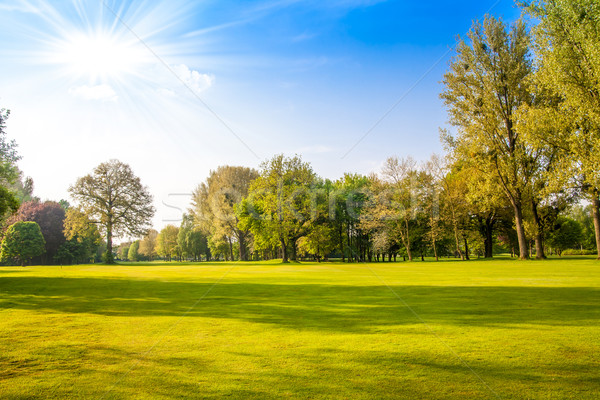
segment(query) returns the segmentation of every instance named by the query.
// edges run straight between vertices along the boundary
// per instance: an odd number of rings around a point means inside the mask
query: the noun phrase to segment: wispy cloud
[[[305,32],[303,33],[298,35],[291,38],[291,41],[295,43],[301,42],[305,41],[310,40],[318,36],[318,34],[314,33]]]
[[[197,92],[203,91],[211,87],[214,83],[215,79],[213,75],[206,74],[190,69],[186,64],[181,64],[170,67],[180,79],[191,89]]]
[[[101,101],[109,101],[116,102],[118,98],[117,94],[111,86],[104,84],[92,86],[85,85],[81,86],[72,88],[69,90],[69,94],[74,97],[79,98],[85,100],[94,101],[92,100]]]

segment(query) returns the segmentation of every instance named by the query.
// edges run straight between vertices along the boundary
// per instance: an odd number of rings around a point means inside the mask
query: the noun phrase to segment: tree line
[[[5,220],[2,260],[18,259],[5,241],[16,234],[14,223],[32,221],[39,224],[44,241],[44,251],[30,257],[46,257],[46,262],[69,258],[73,263],[98,253],[98,246],[105,243],[104,261],[153,259],[182,260],[260,260],[276,258],[287,260],[340,258],[344,261],[378,261],[450,256],[459,258],[488,257],[503,251],[522,259],[545,258],[548,253],[561,255],[565,250],[600,253],[600,55],[598,51],[600,10],[594,0],[531,1],[520,5],[525,17],[511,24],[489,15],[474,23],[467,36],[460,39],[444,76],[441,97],[447,108],[452,129],[440,131],[446,154],[419,163],[410,157],[389,157],[380,171],[369,175],[347,174],[336,180],[323,179],[299,156],[277,155],[261,164],[259,170],[236,166],[219,166],[194,190],[191,205],[180,226],[169,225],[158,232],[151,229],[152,197],[127,165],[115,160],[102,164],[69,188],[75,207],[26,199],[33,187],[13,165],[18,159],[13,142],[6,141],[4,130],[7,113],[2,110],[2,157],[0,203]],[[44,224],[41,211],[27,211],[39,206],[54,210],[55,220],[62,220],[62,228],[53,234]],[[113,237],[125,235],[141,238],[113,249]],[[21,229],[36,237],[30,225]]]

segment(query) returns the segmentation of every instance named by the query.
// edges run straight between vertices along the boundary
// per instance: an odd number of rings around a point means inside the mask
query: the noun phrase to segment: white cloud
[[[160,96],[165,97],[172,98],[176,96],[176,94],[173,90],[165,88],[160,88],[156,90],[158,91],[157,92]]]
[[[116,93],[113,88],[105,84],[100,84],[102,85],[90,86],[85,85],[69,89],[69,94],[75,97],[85,100],[114,101],[112,102],[118,101],[118,97]]]
[[[190,69],[185,63],[180,65],[172,66],[171,68],[182,81],[191,89],[197,92],[203,91],[211,87],[214,83],[215,78],[211,75],[207,74],[203,74],[197,71]]]

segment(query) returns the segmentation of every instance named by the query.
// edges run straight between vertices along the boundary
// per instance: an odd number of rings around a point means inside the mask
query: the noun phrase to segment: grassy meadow
[[[600,396],[600,262],[584,258],[523,262],[508,260],[354,264],[330,263],[209,263],[195,264],[165,263],[55,267],[0,267],[0,399],[64,398],[126,399],[217,398],[438,399],[594,399]]]

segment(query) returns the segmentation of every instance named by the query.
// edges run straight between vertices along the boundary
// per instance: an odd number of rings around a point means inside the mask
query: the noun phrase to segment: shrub
[[[45,252],[45,241],[40,228],[36,222],[16,222],[8,228],[1,247],[0,254],[0,260],[3,262],[14,262],[16,259],[23,267],[34,257],[41,255]]]

